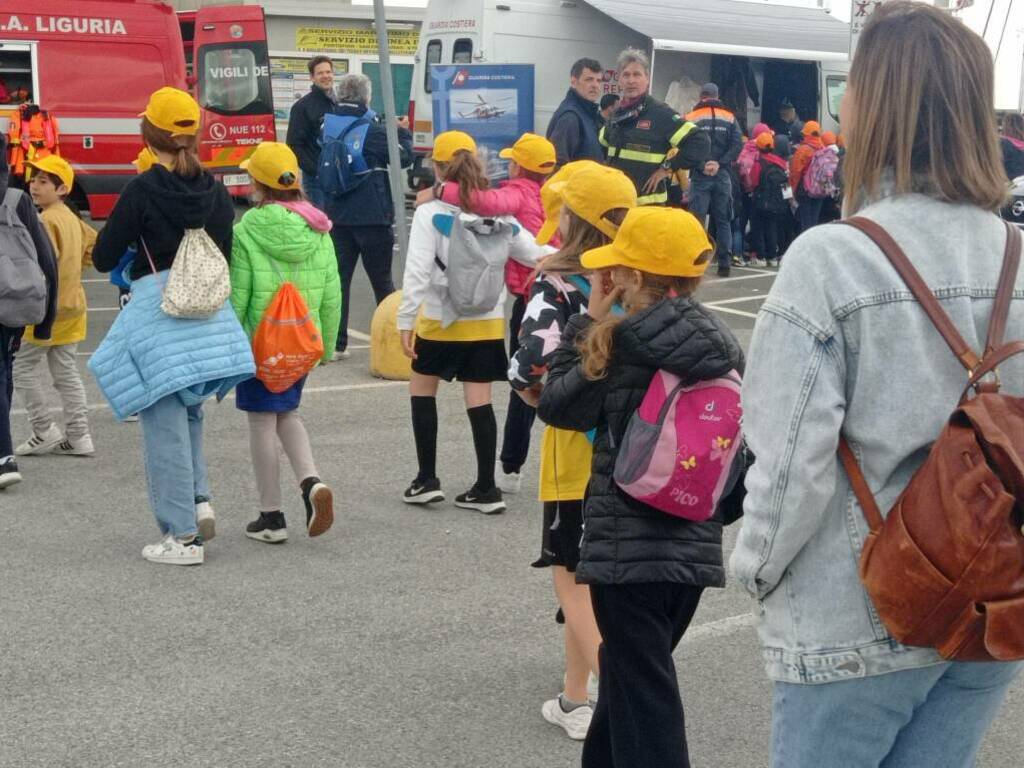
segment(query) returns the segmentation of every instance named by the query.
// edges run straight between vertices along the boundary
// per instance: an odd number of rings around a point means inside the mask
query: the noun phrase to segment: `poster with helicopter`
[[[534,66],[513,64],[458,64],[454,65],[431,65],[430,72],[434,130],[436,134],[450,130],[461,130],[474,137],[490,178],[497,179],[507,176],[507,162],[497,157],[500,150],[513,144],[521,134],[534,131]]]

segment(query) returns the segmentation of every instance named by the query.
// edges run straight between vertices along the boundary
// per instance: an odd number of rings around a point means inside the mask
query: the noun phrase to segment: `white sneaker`
[[[198,502],[195,507],[199,532],[205,542],[213,539],[216,535],[214,510],[209,502]]]
[[[88,434],[73,440],[69,439],[65,439],[53,448],[50,452],[56,455],[79,456],[92,456],[95,452],[94,446],[90,435]]]
[[[570,739],[581,741],[585,739],[593,716],[593,709],[589,704],[578,707],[570,712],[564,712],[558,697],[545,702],[542,707],[542,715],[547,722],[563,727]]]
[[[770,259],[767,263],[768,267],[773,268],[778,268],[780,263],[778,259]]]
[[[146,560],[156,563],[185,566],[204,564],[204,548],[200,540],[195,539],[187,544],[182,543],[169,533],[162,541],[157,544],[145,546],[142,551],[142,555]]]
[[[332,354],[331,361],[334,362],[350,359],[352,353],[348,350],[338,351],[340,350],[335,350]]]
[[[503,493],[514,494],[519,493],[521,489],[522,478],[521,473],[514,472],[512,473],[505,473],[500,463],[496,466],[495,475],[495,481],[497,486]]]
[[[43,435],[34,435],[16,448],[15,454],[19,456],[30,455],[42,455],[48,453],[65,439],[63,434],[56,424],[52,424]]]
[[[751,261],[751,266],[758,267],[762,268],[767,266],[767,261],[760,258],[756,258]]]
[[[139,422],[139,418],[138,414],[132,414],[125,417],[123,420],[124,423],[135,423]]]

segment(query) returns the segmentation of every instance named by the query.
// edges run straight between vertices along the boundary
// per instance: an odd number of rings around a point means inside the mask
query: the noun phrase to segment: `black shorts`
[[[466,342],[436,341],[424,339],[417,336],[414,347],[417,357],[412,363],[412,370],[422,375],[439,377],[449,382],[456,379],[462,382],[490,382],[507,380],[509,363],[503,340],[493,340]]]
[[[569,572],[575,572],[580,560],[580,547],[583,531],[583,500],[575,501],[543,502],[543,531],[541,556],[531,565],[535,567],[564,566]]]

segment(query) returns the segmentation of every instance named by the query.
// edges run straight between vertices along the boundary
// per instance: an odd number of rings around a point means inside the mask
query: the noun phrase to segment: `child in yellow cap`
[[[150,158],[140,155],[140,173],[126,185],[96,242],[92,260],[103,274],[116,269],[130,246],[138,245],[136,256],[124,271],[131,283],[131,298],[88,364],[117,419],[125,419],[137,413],[141,421],[149,501],[162,537],[158,543],[143,547],[142,556],[150,562],[182,566],[199,565],[205,561],[205,543],[217,533],[203,445],[203,401],[214,394],[223,395],[254,372],[251,348],[241,326],[227,303],[210,318],[174,319],[161,312],[162,292],[187,230],[204,230],[215,250],[228,259],[231,252],[235,208],[226,188],[202,167],[198,156],[199,106],[188,93],[168,86],[151,94],[140,121],[141,140],[156,159],[146,171],[141,170]],[[133,375],[143,383],[133,389],[120,383]]]
[[[341,303],[341,288],[329,217],[305,199],[300,187],[299,163],[293,151],[283,143],[263,142],[241,166],[251,176],[253,206],[235,226],[231,264],[231,302],[250,340],[285,278],[297,286],[322,337],[324,352],[321,362],[329,362],[338,332]],[[288,538],[282,505],[279,472],[278,442],[290,462],[306,512],[306,530],[311,537],[327,532],[334,520],[332,491],[319,477],[306,430],[298,412],[306,376],[283,392],[274,394],[255,376],[237,385],[236,406],[247,414],[252,462],[259,496],[257,519],[247,525],[246,536],[267,543],[281,543]]]
[[[453,130],[436,136],[432,157],[436,176],[443,184],[458,184],[459,206],[435,200],[418,205],[413,219],[403,281],[403,294],[397,321],[405,354],[413,360],[410,384],[413,428],[419,467],[417,476],[402,497],[407,504],[427,504],[445,499],[436,470],[437,420],[436,395],[440,380],[461,380],[477,459],[477,478],[471,489],[455,498],[456,506],[496,515],[506,509],[501,490],[495,483],[497,424],[491,401],[492,382],[506,380],[508,364],[504,343],[506,290],[502,289],[492,308],[476,314],[449,319],[446,312],[447,278],[451,228],[456,216],[474,213],[473,194],[488,188],[488,181],[471,136]],[[512,228],[510,257],[532,268],[543,253],[531,237],[510,218],[501,220],[502,228]]]
[[[602,635],[599,696],[583,750],[584,765],[592,756],[610,754],[615,743],[616,762],[626,765],[687,765],[684,719],[672,653],[692,619],[704,588],[725,586],[721,519],[697,523],[668,515],[623,493],[612,476],[627,426],[660,368],[690,383],[725,375],[744,366],[741,347],[725,324],[692,297],[714,251],[699,221],[680,209],[645,207],[628,212],[612,243],[584,252],[581,267],[592,272],[587,314],[571,317],[550,363],[547,381],[540,397],[538,415],[552,426],[583,432],[595,430],[593,469],[583,513],[585,523],[577,580],[590,587],[595,616]],[[611,313],[616,302],[625,308],[624,316]],[[631,713],[629,717],[610,717],[611,711]]]
[[[562,248],[541,262],[539,275],[532,284],[528,308],[520,333],[520,344],[511,361],[509,377],[514,390],[531,405],[536,404],[546,372],[560,344],[562,332],[573,317],[586,312],[590,288],[579,259],[585,251],[610,243],[628,211],[637,205],[636,187],[624,173],[587,160],[566,164],[543,190],[546,199],[560,200],[557,218]],[[588,434],[549,427],[544,430],[540,458],[540,500],[543,506],[542,552],[533,567],[551,567],[555,593],[565,620],[565,671],[563,692],[542,704],[542,716],[548,721],[563,728],[569,737],[580,741],[586,735],[593,712],[588,695],[588,679],[598,679],[598,649],[601,639],[594,618],[587,585],[576,584],[575,573],[580,554],[579,545],[583,530],[583,501],[591,473],[592,447]],[[552,237],[550,228],[545,229],[545,237]]]
[[[511,147],[501,150],[500,157],[508,161],[509,180],[502,183],[498,188],[476,191],[471,196],[471,211],[483,216],[512,216],[533,235],[537,235],[546,220],[541,198],[541,187],[554,171],[556,163],[555,146],[544,137],[526,132]],[[496,470],[497,484],[504,493],[517,493],[521,486],[521,468],[527,459],[535,410],[511,391],[499,457],[500,465]],[[533,275],[533,270],[510,259],[506,265],[506,287],[514,297],[509,324],[509,355],[515,354],[518,347],[519,332]],[[440,182],[435,188],[438,198],[452,205],[459,205],[461,192],[458,183]]]
[[[49,340],[36,339],[33,327],[26,328],[22,346],[14,361],[14,387],[28,412],[32,435],[15,450],[17,455],[53,454],[87,456],[95,452],[89,428],[86,393],[76,360],[78,346],[87,336],[87,309],[81,272],[89,267],[97,234],[64,203],[74,184],[74,173],[70,164],[58,155],[52,154],[29,163],[34,171],[29,188],[33,202],[41,209],[40,218],[53,244],[58,266],[58,310]],[[38,369],[45,361],[62,404],[64,420],[63,431],[52,419]]]

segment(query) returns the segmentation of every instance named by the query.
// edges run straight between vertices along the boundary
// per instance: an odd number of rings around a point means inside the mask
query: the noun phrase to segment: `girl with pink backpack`
[[[722,549],[721,470],[704,466],[709,462],[724,468],[738,436],[738,403],[707,401],[695,423],[715,424],[717,453],[704,444],[705,428],[693,426],[678,438],[672,464],[679,464],[689,484],[667,502],[630,484],[641,478],[658,482],[653,462],[630,474],[623,446],[657,393],[657,383],[671,378],[680,389],[661,399],[675,419],[682,403],[694,402],[685,389],[739,375],[744,365],[742,349],[725,324],[693,298],[714,250],[698,220],[678,208],[634,208],[626,216],[612,244],[583,253],[581,267],[593,272],[587,313],[571,317],[550,363],[547,382],[540,396],[538,415],[551,426],[585,432],[594,430],[592,474],[583,511],[584,531],[576,580],[589,585],[596,619],[601,633],[599,697],[583,751],[583,767],[655,768],[690,765],[680,696],[672,653],[692,620],[704,588],[725,586]],[[678,509],[688,501],[683,494],[696,498],[699,514]],[[672,420],[662,413],[660,434],[670,436]],[[674,469],[662,475],[662,488],[677,481]],[[623,304],[625,315],[610,312],[615,303]],[[665,451],[656,449],[647,458],[663,457]],[[652,445],[632,434],[634,443]]]

